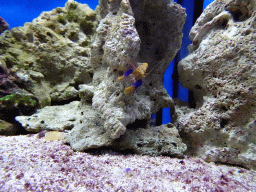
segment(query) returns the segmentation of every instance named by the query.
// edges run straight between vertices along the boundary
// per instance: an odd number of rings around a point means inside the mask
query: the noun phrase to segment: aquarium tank
[[[0,191],[242,191],[256,191],[256,45],[256,0],[91,0],[76,0],[17,1],[0,1]]]

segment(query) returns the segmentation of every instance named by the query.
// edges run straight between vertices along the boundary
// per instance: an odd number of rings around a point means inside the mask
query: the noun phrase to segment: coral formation
[[[92,101],[92,106],[102,114],[105,121],[104,128],[109,133],[111,138],[116,139],[126,132],[126,126],[136,120],[150,119],[151,115],[157,112],[160,108],[172,106],[173,103],[162,84],[162,77],[167,67],[176,54],[180,47],[182,35],[181,31],[184,24],[186,14],[181,6],[173,2],[161,0],[156,2],[152,0],[142,2],[121,0],[120,2],[112,1],[109,5],[107,0],[101,0],[99,6],[96,10],[100,15],[101,19],[97,30],[96,37],[92,44],[92,54],[91,61],[95,71],[93,80],[95,84],[99,81],[99,85],[95,87],[94,95]],[[135,69],[138,65],[138,62],[143,63],[148,63],[148,71],[150,72],[142,81],[142,85],[135,91],[128,95],[124,93],[126,87],[130,87],[136,80],[136,76],[130,75],[121,82],[117,79],[126,71],[131,68]],[[130,89],[125,93],[131,93]]]
[[[0,60],[9,69],[15,70],[17,74],[19,82],[19,86],[35,95],[39,101],[41,107],[51,105],[51,102],[58,102],[78,98],[78,93],[77,89],[79,84],[91,83],[93,74],[90,62],[90,48],[93,34],[94,34],[97,24],[95,12],[89,8],[86,4],[79,4],[73,1],[68,1],[63,9],[59,7],[49,12],[44,12],[30,23],[26,23],[24,27],[13,28],[9,33],[4,33],[0,38]]]
[[[58,106],[46,107],[30,117],[19,117],[15,118],[29,131],[52,130],[68,130],[66,136],[67,142],[76,150],[83,150],[105,146],[116,148],[121,145],[123,149],[130,149],[142,154],[149,154],[153,155],[168,154],[181,156],[186,149],[179,136],[178,132],[173,131],[165,126],[153,128],[150,124],[152,115],[162,108],[173,106],[173,101],[167,93],[162,82],[163,75],[170,62],[174,57],[181,46],[182,30],[186,16],[185,11],[180,5],[170,1],[161,0],[157,2],[150,0],[140,3],[132,0],[112,1],[101,0],[95,12],[83,9],[87,6],[69,0],[64,8],[58,8],[50,12],[44,13],[30,24],[26,24],[25,28],[29,27],[35,33],[36,29],[43,28],[39,32],[45,41],[40,41],[37,45],[48,48],[43,50],[44,57],[38,59],[39,64],[43,58],[42,63],[34,66],[28,70],[29,80],[34,86],[47,88],[46,94],[50,92],[50,100],[65,100],[62,93],[70,93],[72,99],[76,93],[82,100],[65,106]],[[56,31],[58,26],[63,26],[63,22],[68,30],[72,30],[66,26],[79,24],[81,29],[91,32],[93,37],[87,44],[89,48],[87,54],[79,56],[75,54],[71,60],[70,48],[81,50],[82,45],[76,42],[82,41],[86,36],[81,32],[77,32],[71,42],[67,33],[61,35]],[[83,81],[76,81],[65,72],[76,71],[79,63],[85,72],[80,74]],[[159,141],[149,145],[151,149],[147,151],[146,146],[152,135]],[[71,66],[63,69],[56,56],[61,54],[64,67]],[[52,52],[56,51],[56,44],[62,46],[53,58]],[[48,85],[57,80],[61,82],[49,89]],[[55,22],[55,28],[47,29],[48,24]],[[90,31],[87,26],[92,26],[93,20],[97,24]],[[58,74],[62,73],[68,80],[64,81]],[[127,70],[135,72],[122,77]],[[127,132],[126,140],[119,138]],[[139,142],[144,143],[142,147],[135,147]],[[86,81],[86,74],[90,74],[90,81]],[[146,125],[140,126],[139,121],[144,121]],[[67,115],[57,112],[65,110]],[[85,20],[81,20],[81,15],[85,15]],[[126,141],[133,144],[125,146]],[[157,130],[162,128],[164,133]],[[140,138],[134,133],[141,134]],[[17,29],[11,34],[16,34]],[[132,128],[127,131],[127,126]],[[21,41],[27,42],[27,38]],[[36,91],[30,90],[36,95]],[[84,13],[78,14],[79,10]],[[90,60],[86,57],[90,55]]]
[[[9,29],[9,25],[1,16],[0,19],[0,34],[6,30],[8,30]]]
[[[17,120],[27,129],[27,131],[33,132],[37,132],[43,130],[49,130],[58,131],[71,130],[78,122],[80,125],[80,121],[82,121],[82,118],[86,117],[85,111],[85,107],[81,109],[79,105],[79,101],[74,101],[66,105],[58,106],[48,106],[38,110],[36,114],[29,116],[17,116],[16,119]]]
[[[255,76],[256,72],[255,62],[256,54],[255,42],[256,30],[255,15],[256,6],[255,1],[251,0],[242,1],[240,0],[216,0],[208,6],[197,20],[190,33],[190,39],[193,41],[200,39],[195,43],[190,45],[190,55],[183,59],[178,66],[180,80],[183,86],[193,91],[196,104],[196,108],[190,108],[183,105],[176,105],[176,114],[173,119],[178,127],[181,137],[188,147],[187,154],[197,156],[209,161],[219,162],[238,165],[253,169],[256,169],[256,123],[255,119],[256,115],[256,80]]]

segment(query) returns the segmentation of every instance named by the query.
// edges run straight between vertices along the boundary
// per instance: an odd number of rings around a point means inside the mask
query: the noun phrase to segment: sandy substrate
[[[133,155],[113,155],[106,154],[97,156],[86,153],[75,152],[61,141],[53,141],[47,142],[37,134],[24,136],[0,137],[0,192],[25,191],[71,191],[69,192],[84,191],[125,191],[129,192],[138,191],[162,191],[166,192],[171,191],[233,191],[241,192],[246,191],[256,191],[256,172],[240,168],[221,165],[217,165],[213,163],[207,163],[199,159],[187,157],[183,159],[164,157],[156,157]]]

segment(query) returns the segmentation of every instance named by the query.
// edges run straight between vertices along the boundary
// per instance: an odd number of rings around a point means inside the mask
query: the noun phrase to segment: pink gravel
[[[107,192],[118,191],[122,192],[147,191],[163,192],[176,191],[212,191],[216,192],[225,191],[239,192],[248,191],[256,191],[256,172],[231,166],[217,165],[213,163],[207,163],[197,158],[186,157],[183,159],[172,158],[163,156],[157,157],[134,155],[114,155],[106,154],[98,156],[80,152],[75,152],[61,141],[55,141],[45,142],[44,138],[40,138],[36,135],[0,137],[0,192],[25,191],[64,191],[77,192],[98,191]]]

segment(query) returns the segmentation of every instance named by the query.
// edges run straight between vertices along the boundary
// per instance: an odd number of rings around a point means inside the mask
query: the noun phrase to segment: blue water
[[[58,7],[64,7],[64,6],[67,1],[68,0],[0,0],[0,16],[9,24],[10,28],[21,26],[23,26],[25,22],[30,22],[35,18],[36,18],[44,11],[50,11]],[[98,0],[76,0],[77,2],[82,3],[89,4],[90,8],[94,10],[98,4]]]
[[[205,9],[207,5],[214,1],[212,0],[204,0],[203,5],[201,5],[195,0],[176,0],[174,1],[182,5],[186,10],[187,18],[183,29],[183,33],[182,46],[177,56],[176,60],[172,61],[167,69],[165,73],[163,82],[166,89],[169,95],[172,97],[175,95],[177,98],[183,101],[188,102],[189,98],[189,90],[188,90],[182,86],[180,82],[175,82],[174,81],[172,77],[172,76],[175,71],[175,65],[177,65],[179,61],[186,57],[189,53],[188,49],[187,48],[190,43],[191,45],[191,42],[189,38],[189,33],[191,28],[192,28],[194,21],[194,17],[195,11],[198,7],[199,6],[203,6],[203,9]],[[165,124],[171,122],[170,108],[164,108],[162,112],[162,124]],[[177,84],[177,90],[172,89],[175,83]],[[174,94],[174,91],[178,92]]]

